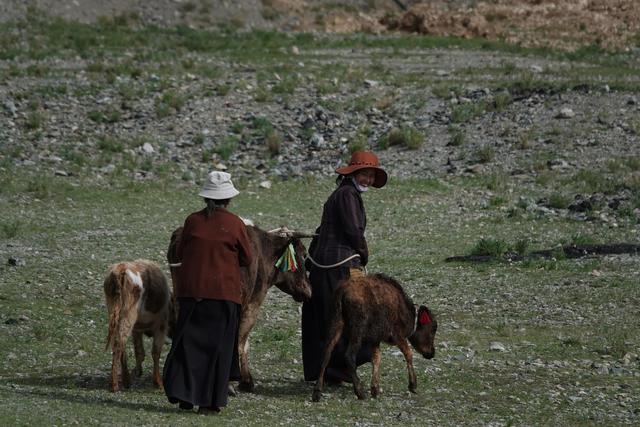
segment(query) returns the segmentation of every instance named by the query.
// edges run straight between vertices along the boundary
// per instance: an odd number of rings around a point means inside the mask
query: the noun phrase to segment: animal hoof
[[[312,401],[315,402],[319,402],[321,397],[321,392],[318,390],[314,390],[312,396]]]
[[[371,397],[376,398],[379,396],[380,392],[381,391],[377,388],[372,387],[371,390]]]
[[[413,385],[409,385],[409,388],[408,388],[410,392],[415,394],[416,392],[417,394],[417,386]]]
[[[360,388],[359,388],[355,390],[355,394],[356,394],[358,399],[361,400],[366,400],[367,397],[363,390]]]
[[[233,384],[229,383],[228,386],[228,395],[231,396],[235,397],[237,396],[237,392]]]
[[[254,392],[255,388],[255,385],[252,383],[254,382],[240,382],[238,386],[238,389],[243,392]]]

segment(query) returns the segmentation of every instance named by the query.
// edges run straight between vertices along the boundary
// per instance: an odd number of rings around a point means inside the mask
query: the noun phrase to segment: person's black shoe
[[[192,410],[194,406],[192,403],[188,402],[181,401],[179,404],[179,408],[183,410]]]

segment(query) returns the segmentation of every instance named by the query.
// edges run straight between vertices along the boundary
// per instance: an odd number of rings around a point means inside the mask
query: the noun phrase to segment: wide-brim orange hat
[[[348,175],[358,170],[367,168],[374,169],[375,173],[375,178],[372,185],[377,188],[381,188],[386,184],[388,177],[386,171],[380,167],[380,163],[378,158],[374,153],[367,151],[356,151],[352,153],[349,165],[336,169],[336,172],[341,175]]]

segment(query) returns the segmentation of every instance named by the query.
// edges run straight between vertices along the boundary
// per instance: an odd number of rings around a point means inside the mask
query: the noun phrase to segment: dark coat
[[[317,267],[311,263],[307,263],[312,287],[311,300],[303,304],[302,315],[302,345],[304,376],[307,381],[316,380],[319,373],[327,335],[334,292],[341,282],[350,277],[350,268],[367,265],[368,259],[368,248],[364,235],[366,220],[364,205],[361,197],[350,177],[343,179],[340,185],[329,197],[324,206],[321,224],[316,231],[317,235],[310,245],[309,253],[316,262],[323,265],[331,265],[339,262],[354,254],[359,254],[361,258],[355,258],[339,266],[327,269]],[[347,379],[345,359],[346,343],[344,337],[334,349],[327,373],[334,380]],[[356,358],[356,363],[360,365],[371,361],[372,349],[364,342]]]
[[[368,260],[368,248],[364,233],[366,225],[366,217],[364,205],[360,194],[349,176],[343,179],[340,185],[329,197],[324,206],[320,225],[316,230],[316,236],[312,241],[308,252],[316,262],[323,265],[331,265],[341,261],[356,253],[360,255],[360,259],[355,258],[341,266],[346,267],[366,266]]]
[[[186,219],[180,243],[177,249],[177,254],[182,263],[178,271],[179,278],[175,296],[181,298],[200,298],[231,301],[241,305],[241,297],[240,266],[249,266],[253,258],[250,244],[245,225],[240,218],[223,208],[217,208],[210,217],[206,218],[206,210],[193,213]]]

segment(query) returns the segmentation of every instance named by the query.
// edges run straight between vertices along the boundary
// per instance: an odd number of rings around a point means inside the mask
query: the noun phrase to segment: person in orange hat
[[[371,187],[380,188],[386,184],[388,177],[375,154],[367,151],[356,151],[352,155],[348,165],[337,169],[337,186],[324,205],[321,222],[310,245],[306,268],[309,272],[312,289],[311,300],[303,304],[302,315],[302,347],[304,376],[306,381],[314,381],[318,378],[325,344],[327,329],[330,319],[333,292],[343,280],[353,275],[363,275],[362,269],[367,265],[369,255],[368,246],[365,237],[366,217],[362,194]],[[330,383],[339,383],[343,381],[350,381],[345,360],[346,343],[342,339],[334,351],[324,379]],[[372,349],[364,344],[356,357],[357,366],[371,361]]]

